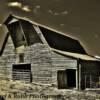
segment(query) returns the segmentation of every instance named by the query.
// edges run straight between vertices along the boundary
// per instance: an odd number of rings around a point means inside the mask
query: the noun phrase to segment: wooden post
[[[78,89],[78,69],[76,69],[76,89]]]
[[[33,25],[34,29],[36,30],[37,34],[41,39],[43,43],[47,45],[48,48],[49,46],[47,42],[42,33],[39,27],[35,25]]]
[[[79,58],[77,61],[77,88],[79,91]]]
[[[79,90],[81,90],[81,64],[79,64]]]

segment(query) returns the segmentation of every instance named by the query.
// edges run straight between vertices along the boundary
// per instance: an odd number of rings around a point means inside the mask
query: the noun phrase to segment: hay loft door
[[[27,82],[27,83],[32,82],[31,68],[31,64],[14,64],[12,67],[12,79],[14,80],[18,80],[22,81]]]
[[[74,88],[76,87],[76,70],[74,69],[69,69],[65,70],[60,70],[57,72],[57,76],[58,88],[61,89]]]

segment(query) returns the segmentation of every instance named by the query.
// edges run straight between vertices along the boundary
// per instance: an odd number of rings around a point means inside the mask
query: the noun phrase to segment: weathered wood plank
[[[52,84],[52,83],[57,85],[57,71],[60,70],[65,69],[65,70],[69,68],[76,69],[77,65],[77,61],[68,57],[66,57],[62,55],[55,53],[49,50],[48,46],[44,44],[38,43],[33,44],[35,45],[31,45],[31,46],[26,48],[24,54],[25,52],[24,61],[26,63],[31,63],[31,69],[33,82],[36,82],[46,84]],[[12,64],[16,64],[17,62],[15,61],[19,58],[18,57],[15,52],[14,49],[13,45],[10,38],[9,38],[8,42],[5,48],[5,50],[2,57],[0,59],[0,72],[4,72],[0,74],[0,77],[7,77],[11,79],[12,77]],[[20,74],[20,72],[13,72],[14,75]],[[25,74],[24,71],[23,74]],[[18,77],[17,75],[16,77]]]

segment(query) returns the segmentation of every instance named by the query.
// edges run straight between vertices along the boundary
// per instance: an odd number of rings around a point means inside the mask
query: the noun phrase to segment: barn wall
[[[12,75],[11,77],[12,73],[11,75],[12,71],[12,64],[15,63],[16,63],[16,55],[14,51],[14,46],[10,37],[9,38],[7,42],[6,46],[2,55],[0,58],[0,78],[7,79],[5,78],[10,79],[11,79]]]
[[[51,51],[50,50],[46,45],[39,43],[35,43],[35,44],[30,46],[25,49],[25,53],[24,56],[25,54],[24,61],[25,63],[29,63],[31,64],[32,78],[33,82],[48,84],[52,84],[50,83],[57,85],[57,72],[58,70],[75,69],[77,68],[77,61],[74,59],[61,55]],[[0,58],[0,78],[5,78],[12,79],[12,64],[17,64],[18,62],[18,55],[13,51],[15,50],[12,42],[10,36],[9,38],[3,54]]]
[[[57,80],[57,71],[60,70],[73,69],[75,69],[76,71],[77,67],[77,60],[67,57],[57,53],[53,52],[51,53],[52,67],[53,65],[52,70],[52,83],[56,85],[58,85]]]
[[[31,46],[26,48],[25,52],[24,63],[31,63],[31,68],[32,72],[33,82],[43,83],[50,84],[51,82],[51,63],[49,50],[47,46],[43,44],[39,43],[37,43]],[[18,62],[18,55],[15,55],[17,54],[13,51],[15,50],[13,44],[11,40],[11,37],[9,37],[9,38],[4,51],[2,56],[0,58],[0,78],[6,79],[4,78],[12,79],[12,64],[17,64]]]
[[[33,82],[43,83],[47,84],[51,84],[52,79],[51,81],[52,73],[52,65],[51,61],[50,52],[47,46],[43,44],[38,43],[36,44],[35,44],[26,49],[25,54],[25,62],[30,63],[31,63]]]

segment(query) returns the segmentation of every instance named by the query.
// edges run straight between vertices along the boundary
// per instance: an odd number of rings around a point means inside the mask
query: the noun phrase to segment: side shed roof
[[[77,59],[85,60],[92,61],[100,61],[100,60],[96,58],[85,54],[73,53],[65,51],[58,50],[53,48],[50,48],[51,51],[56,52],[63,55]]]

